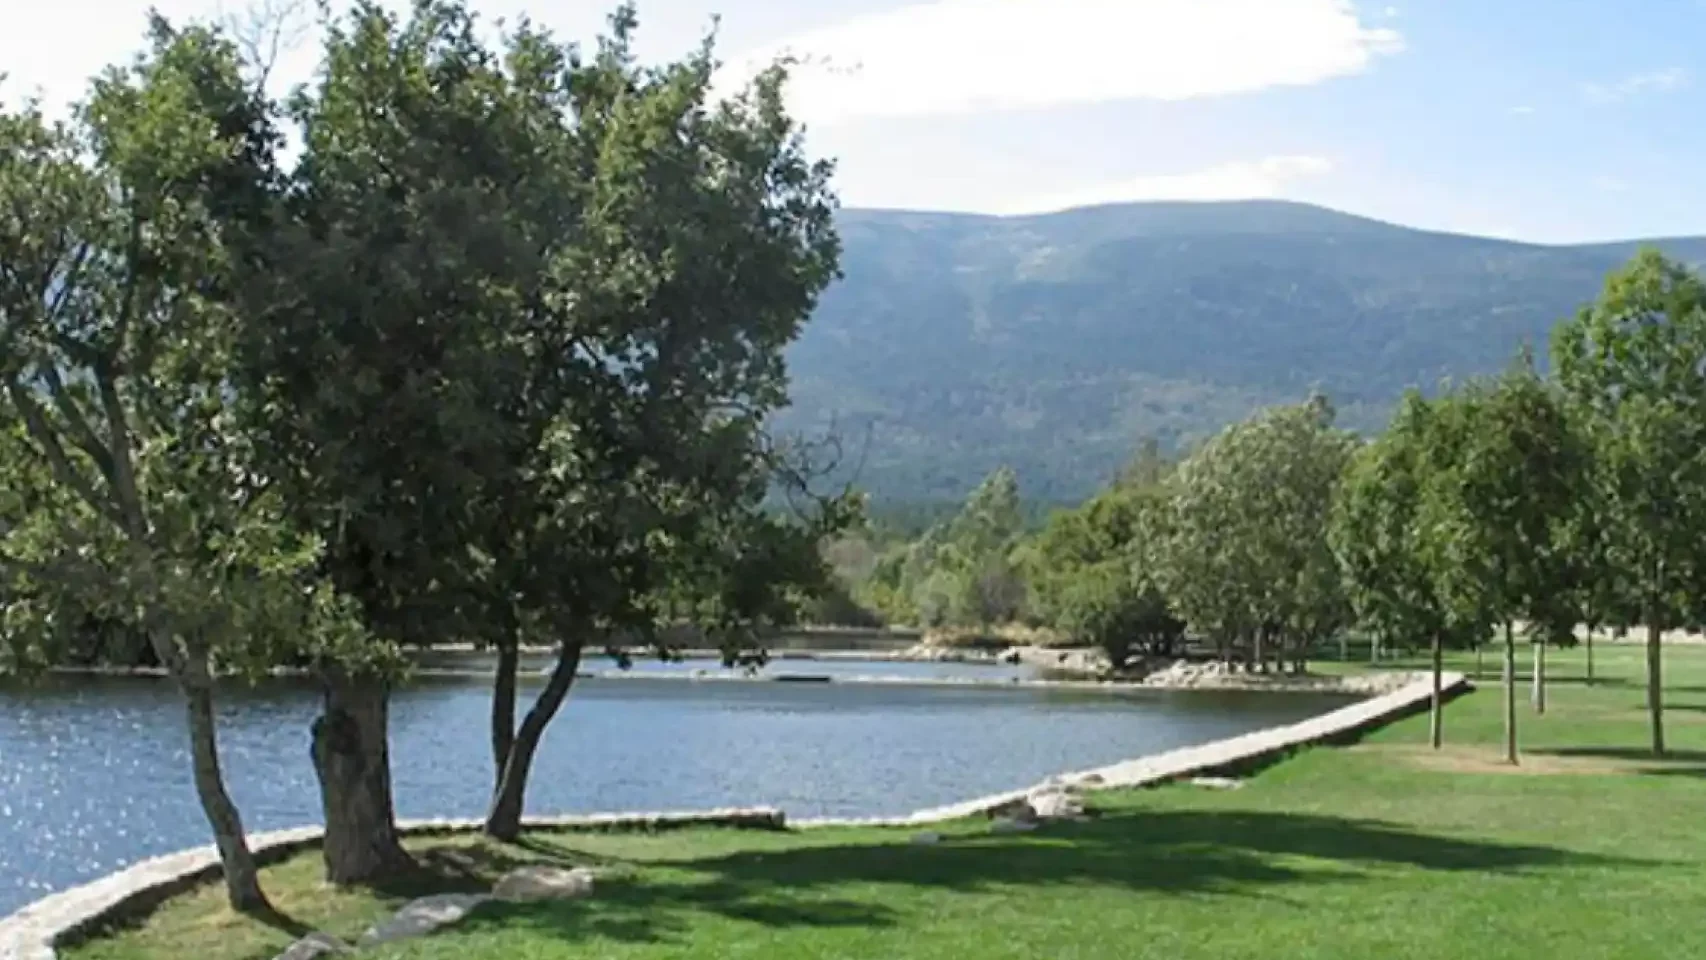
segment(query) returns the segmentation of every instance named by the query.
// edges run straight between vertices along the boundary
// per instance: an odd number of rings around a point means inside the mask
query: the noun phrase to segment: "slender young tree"
[[[1431,650],[1430,744],[1437,750],[1443,744],[1443,652],[1447,642],[1472,630],[1487,630],[1472,604],[1467,615],[1455,612],[1439,590],[1440,579],[1428,563],[1438,553],[1426,540],[1430,533],[1423,515],[1423,496],[1433,483],[1425,471],[1440,465],[1440,456],[1428,448],[1437,435],[1432,405],[1417,392],[1407,393],[1387,431],[1356,453],[1337,496],[1329,535],[1343,574],[1346,592],[1359,622],[1374,635],[1398,644],[1409,638],[1424,638]]]
[[[1507,762],[1518,763],[1514,624],[1520,620],[1547,630],[1556,627],[1561,607],[1555,598],[1570,576],[1565,531],[1586,473],[1587,454],[1564,413],[1562,397],[1536,373],[1527,353],[1497,380],[1471,384],[1443,402],[1437,419],[1429,488],[1424,495],[1424,512],[1432,529],[1431,554],[1442,593],[1463,616],[1484,610],[1503,630]]]
[[[1706,347],[1706,284],[1687,268],[1648,248],[1608,278],[1600,297],[1555,331],[1553,349],[1560,382],[1581,415],[1597,459],[1593,496],[1600,507],[1607,555],[1622,572],[1646,629],[1647,696],[1653,754],[1665,753],[1661,638],[1664,630],[1687,623],[1692,612],[1687,597],[1698,581],[1706,529]]]

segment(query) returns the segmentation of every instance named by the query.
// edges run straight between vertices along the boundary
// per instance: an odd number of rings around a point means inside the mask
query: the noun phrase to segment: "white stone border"
[[[1401,688],[1303,721],[1078,772],[1059,775],[1037,785],[916,812],[900,818],[829,819],[824,818],[795,821],[792,826],[800,828],[840,826],[918,826],[990,814],[1047,787],[1070,783],[1084,790],[1123,789],[1153,786],[1194,776],[1245,771],[1282,759],[1298,749],[1319,744],[1350,741],[1361,734],[1428,707],[1432,693],[1431,673]],[[1472,688],[1463,674],[1448,671],[1442,675],[1442,699],[1448,700]]]
[[[1303,747],[1346,740],[1426,707],[1432,694],[1431,676],[1393,691],[1304,721],[1053,778],[1096,790],[1150,786],[1191,776],[1247,769],[1275,761]],[[55,960],[55,945],[120,915],[151,906],[219,875],[218,851],[208,846],[148,859],[89,883],[49,895],[0,920],[0,960]],[[526,818],[525,828],[548,830],[656,830],[698,827],[782,829],[788,825],[782,810],[764,807],[677,813],[611,814]],[[795,822],[795,827],[916,826],[990,814],[995,809],[1031,795],[1040,785],[921,811],[900,818],[814,819]],[[274,862],[320,842],[321,827],[305,827],[250,835],[250,847],[261,864]],[[482,825],[478,819],[400,821],[399,831],[412,836],[473,832]],[[1446,699],[1471,688],[1463,674],[1449,672],[1441,679]]]

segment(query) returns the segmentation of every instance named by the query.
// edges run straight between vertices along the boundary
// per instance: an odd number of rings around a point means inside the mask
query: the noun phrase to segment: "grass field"
[[[1706,647],[1667,650],[1670,759],[1649,760],[1638,647],[1606,648],[1598,652],[1600,683],[1584,686],[1578,654],[1554,654],[1547,715],[1520,704],[1524,764],[1515,771],[1498,763],[1502,716],[1496,677],[1447,708],[1445,751],[1426,750],[1426,717],[1407,719],[1349,748],[1312,750],[1269,769],[1235,792],[1180,786],[1093,796],[1099,818],[1016,837],[990,835],[984,823],[952,824],[938,846],[912,846],[906,832],[834,831],[771,834],[699,831],[647,836],[536,834],[517,847],[444,840],[420,846],[431,870],[381,895],[324,889],[312,854],[269,868],[263,881],[284,915],[269,924],[229,915],[214,888],[180,897],[135,926],[65,952],[74,958],[269,958],[306,926],[351,938],[407,897],[427,889],[484,888],[493,874],[522,859],[598,865],[613,872],[589,900],[557,905],[484,907],[456,930],[361,956],[482,960],[571,957],[649,960],[665,958],[957,960],[1080,960],[1284,958],[1537,958],[1568,960],[1706,957]]]

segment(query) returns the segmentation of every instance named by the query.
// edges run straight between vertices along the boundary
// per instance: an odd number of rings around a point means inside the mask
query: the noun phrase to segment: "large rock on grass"
[[[277,955],[276,960],[315,960],[319,958],[347,954],[353,950],[350,946],[337,938],[321,932],[313,932],[292,943],[285,951]]]
[[[528,865],[509,871],[496,884],[493,891],[494,898],[501,901],[523,903],[552,900],[576,899],[593,893],[595,873],[587,868],[566,869],[547,865]]]
[[[1085,817],[1085,810],[1081,800],[1073,793],[1063,789],[1053,789],[1034,793],[1027,798],[1027,803],[1032,812],[1031,819],[1035,821],[1076,820]]]
[[[369,929],[360,940],[363,946],[422,936],[460,921],[481,904],[491,900],[490,896],[482,894],[442,894],[415,899],[402,908],[390,919]]]

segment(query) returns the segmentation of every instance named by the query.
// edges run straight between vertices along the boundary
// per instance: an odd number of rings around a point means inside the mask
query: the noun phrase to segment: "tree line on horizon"
[[[645,68],[634,59],[635,9],[619,6],[605,35],[584,52],[523,19],[491,44],[463,0],[417,0],[402,16],[361,0],[326,21],[316,75],[281,101],[267,94],[265,48],[221,26],[151,20],[143,53],[102,73],[66,117],[49,117],[35,100],[0,104],[0,673],[31,674],[119,643],[163,667],[184,694],[196,795],[212,828],[233,908],[267,910],[240,814],[221,776],[213,707],[221,682],[293,667],[318,685],[322,710],[305,733],[322,796],[325,876],[334,884],[370,883],[412,866],[397,833],[390,779],[388,700],[411,648],[466,641],[497,652],[492,698],[490,835],[516,837],[532,758],[588,650],[672,649],[666,628],[688,622],[729,660],[761,655],[765,639],[827,584],[819,542],[857,515],[859,497],[814,493],[822,445],[771,436],[765,423],[788,395],[782,354],[839,268],[830,164],[809,157],[783,105],[781,63],[729,99],[712,97],[712,41],[674,63]],[[525,644],[550,644],[557,658],[532,704],[518,703],[518,650]],[[796,508],[772,509],[779,489]]]
[[[1331,401],[1317,392],[1301,403],[1264,408],[1175,459],[1148,442],[1112,483],[1077,507],[1055,511],[1039,529],[1026,528],[1014,471],[1000,468],[968,496],[958,512],[913,537],[878,539],[858,529],[842,534],[828,552],[853,606],[876,621],[983,634],[1009,623],[1043,629],[1055,642],[1100,646],[1114,666],[1180,654],[1189,639],[1250,670],[1304,669],[1308,659],[1356,632],[1389,649],[1430,649],[1435,682],[1432,743],[1442,741],[1439,681],[1443,651],[1503,642],[1507,760],[1517,762],[1514,656],[1519,631],[1531,642],[1535,658],[1534,707],[1544,711],[1545,649],[1588,641],[1600,630],[1645,631],[1651,750],[1664,754],[1661,634],[1706,624],[1706,285],[1698,274],[1649,248],[1607,278],[1600,297],[1554,329],[1549,373],[1525,350],[1501,375],[1443,384],[1432,396],[1409,390],[1385,431],[1364,439],[1336,426]]]

